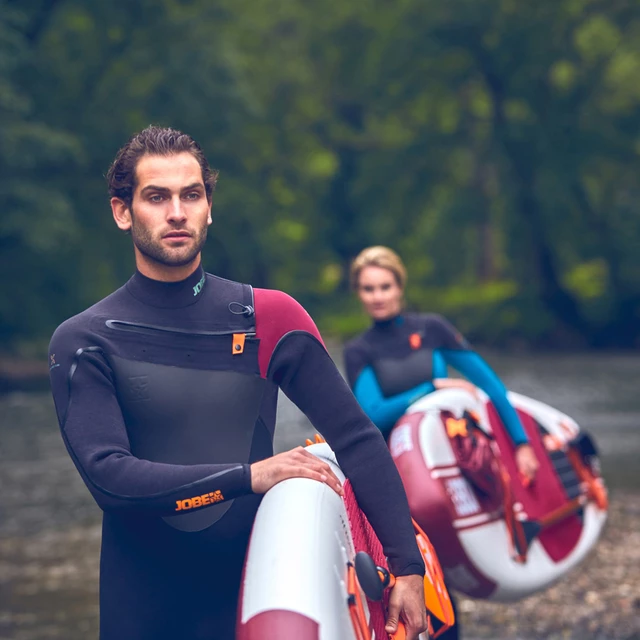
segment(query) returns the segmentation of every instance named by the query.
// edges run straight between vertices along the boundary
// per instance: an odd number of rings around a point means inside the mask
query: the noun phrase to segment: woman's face
[[[400,313],[402,306],[403,290],[399,285],[393,272],[385,268],[374,266],[366,266],[360,271],[358,283],[358,295],[367,314],[375,321],[382,321],[390,319],[396,316]]]

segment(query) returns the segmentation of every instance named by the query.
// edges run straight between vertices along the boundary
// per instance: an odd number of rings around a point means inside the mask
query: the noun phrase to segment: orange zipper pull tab
[[[232,353],[234,355],[238,355],[243,353],[245,344],[246,334],[242,333],[237,334],[233,334]]]

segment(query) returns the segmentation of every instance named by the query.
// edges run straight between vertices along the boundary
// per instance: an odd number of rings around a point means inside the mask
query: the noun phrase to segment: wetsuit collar
[[[382,331],[388,331],[400,326],[404,323],[405,319],[403,315],[400,314],[389,319],[378,321],[374,321],[373,326],[374,329]]]
[[[168,282],[153,280],[136,271],[126,285],[127,289],[135,298],[148,305],[158,308],[181,308],[192,305],[198,301],[206,284],[206,276],[201,264],[193,273],[184,280],[176,282]]]

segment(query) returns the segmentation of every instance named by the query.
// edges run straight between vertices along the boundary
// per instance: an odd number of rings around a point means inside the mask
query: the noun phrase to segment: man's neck
[[[161,280],[147,276],[138,270],[127,282],[126,286],[130,294],[143,303],[156,308],[182,308],[197,303],[202,297],[207,282],[206,275],[201,267],[197,267],[192,273],[182,280],[178,281]]]
[[[137,251],[135,257],[137,270],[143,275],[150,279],[163,282],[177,282],[185,280],[199,268],[201,261],[201,254],[198,254],[195,259],[186,265],[176,266],[170,266],[161,264],[150,260]]]

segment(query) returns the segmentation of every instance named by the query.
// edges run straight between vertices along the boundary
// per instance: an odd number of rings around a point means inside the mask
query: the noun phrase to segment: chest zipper
[[[255,338],[256,332],[239,332],[232,330],[211,331],[201,330],[189,330],[172,327],[167,327],[143,323],[136,323],[128,321],[112,319],[104,322],[108,328],[119,331],[147,334],[150,332],[165,333],[180,335],[213,336],[233,336],[232,343],[232,354],[239,354],[243,353],[246,338]]]

